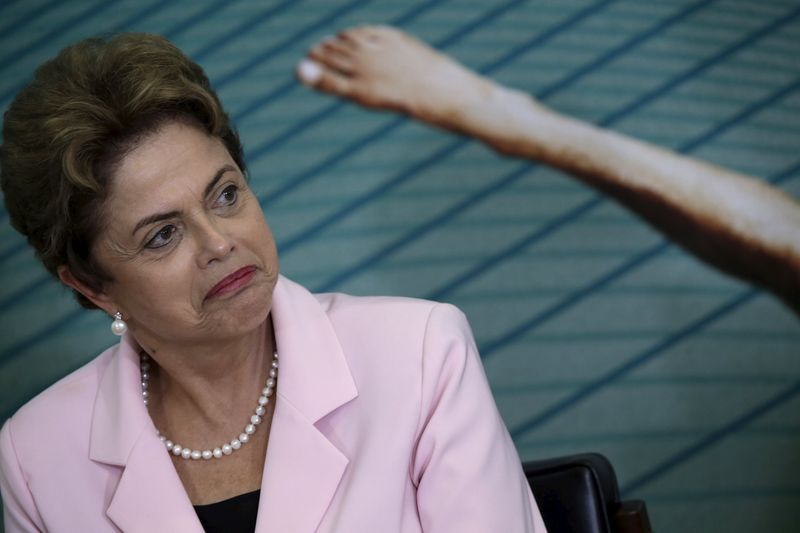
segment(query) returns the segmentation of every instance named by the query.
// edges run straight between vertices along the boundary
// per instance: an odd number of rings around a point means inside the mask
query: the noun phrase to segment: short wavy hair
[[[171,120],[188,120],[222,141],[241,170],[246,172],[241,142],[202,68],[162,36],[137,33],[126,33],[104,38],[85,39],[64,49],[54,58],[39,67],[32,82],[17,94],[4,116],[3,143],[0,147],[0,181],[11,223],[29,242],[48,271],[57,278],[59,266],[65,265],[75,278],[94,290],[101,290],[112,278],[92,257],[93,246],[105,223],[104,203],[108,197],[113,175],[121,160],[144,138]],[[75,290],[79,304],[87,308],[97,307]]]

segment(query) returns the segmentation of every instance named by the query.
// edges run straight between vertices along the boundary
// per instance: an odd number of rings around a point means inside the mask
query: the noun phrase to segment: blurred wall
[[[499,157],[478,144],[383,113],[371,113],[311,92],[293,81],[292,66],[317,39],[353,24],[386,23],[401,26],[492,77],[527,91],[562,112],[769,180],[793,194],[800,194],[800,9],[797,1],[479,1],[475,0],[115,1],[6,0],[0,7],[0,107],[4,109],[38,64],[78,38],[104,32],[145,31],[166,35],[205,67],[244,138],[252,182],[279,243],[283,273],[313,290],[426,297],[453,302],[469,315],[501,411],[524,460],[592,450],[604,453],[615,463],[625,496],[646,499],[656,530],[694,532],[796,531],[800,513],[800,329],[797,318],[773,298],[706,267],[620,208],[556,171]],[[0,413],[5,420],[25,401],[114,342],[106,315],[79,310],[69,295],[47,276],[0,210]]]

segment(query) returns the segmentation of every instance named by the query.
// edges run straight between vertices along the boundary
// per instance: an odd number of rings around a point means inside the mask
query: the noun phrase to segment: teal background
[[[800,518],[800,331],[797,318],[774,298],[704,266],[624,210],[557,171],[497,156],[478,144],[389,114],[370,112],[306,90],[293,80],[293,66],[315,40],[357,23],[399,24],[474,68],[532,94],[559,111],[769,180],[797,197],[800,184],[800,1],[479,1],[475,0],[273,1],[111,1],[5,0],[0,6],[0,106],[3,110],[37,65],[76,39],[103,32],[130,30],[163,33],[205,67],[244,138],[252,181],[279,243],[283,273],[313,290],[416,296],[449,301],[463,308],[471,321],[499,407],[524,460],[592,450],[606,454],[616,466],[624,496],[646,499],[657,532],[797,532]],[[71,296],[50,279],[9,224],[4,208],[0,213],[0,411],[4,420],[29,398],[112,343],[107,316],[78,309]]]

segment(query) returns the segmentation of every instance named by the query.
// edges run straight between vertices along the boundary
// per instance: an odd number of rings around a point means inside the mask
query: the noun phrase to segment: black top
[[[211,504],[194,506],[199,519],[206,533],[253,533],[255,529],[260,493],[260,489],[256,491],[239,495],[232,498]]]

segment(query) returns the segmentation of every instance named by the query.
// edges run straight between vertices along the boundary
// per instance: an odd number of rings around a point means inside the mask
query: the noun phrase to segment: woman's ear
[[[58,276],[63,284],[79,292],[94,304],[105,311],[112,317],[119,310],[109,295],[101,291],[94,291],[85,284],[74,277],[69,268],[65,265],[60,265],[57,269]]]

